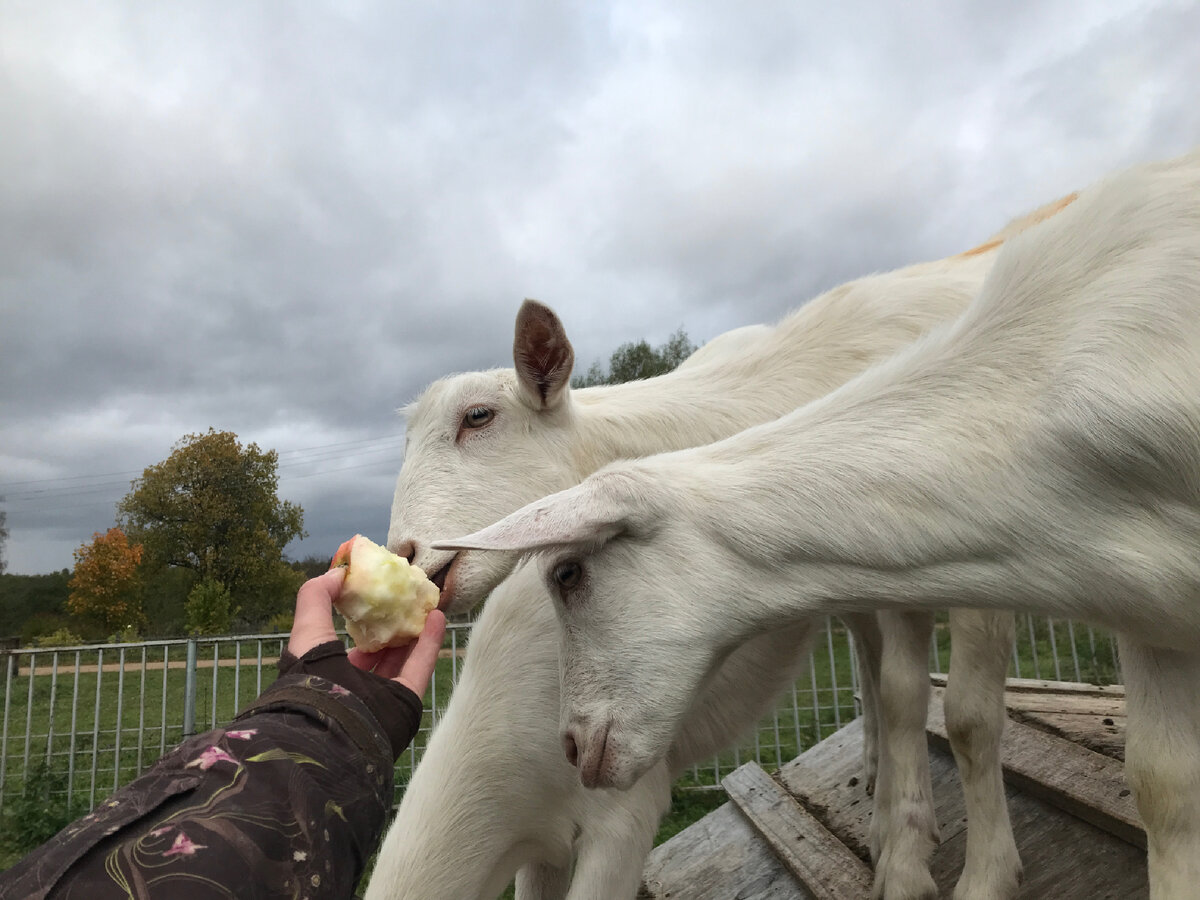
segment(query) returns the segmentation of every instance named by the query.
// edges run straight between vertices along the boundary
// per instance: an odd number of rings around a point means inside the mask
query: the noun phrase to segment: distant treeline
[[[98,624],[70,614],[68,605],[70,569],[37,575],[0,574],[0,640],[9,645],[15,638],[24,646],[38,644],[53,634],[69,632],[88,642],[103,642],[111,638]],[[141,634],[129,637],[157,638],[178,637],[187,634],[185,604],[195,576],[186,570],[168,569],[161,572],[143,587],[143,604],[147,623]],[[299,561],[289,561],[290,567],[308,577],[318,575],[328,567],[328,559],[311,556]]]

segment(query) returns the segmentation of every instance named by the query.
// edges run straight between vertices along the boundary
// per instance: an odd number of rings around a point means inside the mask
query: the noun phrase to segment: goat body
[[[1087,191],[1063,212],[1007,242],[978,297],[960,319],[790,416],[705,447],[609,466],[575,488],[538,502],[454,546],[522,551],[544,547],[535,562],[554,594],[564,624],[562,716],[585,782],[624,786],[664,753],[699,686],[725,653],[753,635],[820,613],[870,609],[1013,608],[1096,622],[1118,631],[1128,700],[1127,772],[1147,832],[1151,895],[1156,900],[1196,896],[1200,865],[1200,153],[1119,174]]]
[[[791,411],[835,387],[963,310],[995,259],[994,247],[1030,223],[1022,219],[974,252],[850,282],[812,301],[775,326],[747,326],[717,337],[670,374],[641,382],[571,391],[566,385],[573,353],[560,324],[548,309],[528,302],[518,317],[513,369],[452,376],[433,384],[409,411],[408,445],[394,500],[389,545],[443,580],[451,611],[467,610],[511,573],[518,555],[436,552],[431,537],[482,525],[553,489],[575,484],[607,462],[713,441]],[[464,676],[400,807],[371,884],[371,898],[434,897],[492,897],[517,867],[520,899],[572,897],[631,897],[658,818],[627,815],[623,828],[607,828],[609,808],[590,810],[591,797],[565,762],[558,733],[558,656],[544,653],[482,651],[493,644],[543,646],[547,624],[529,611],[549,608],[542,587],[520,594],[502,584],[475,628]],[[931,620],[922,614],[891,615],[884,643],[874,613],[846,617],[855,636],[864,698],[866,784],[874,784],[877,754],[881,765],[872,834],[879,894],[894,900],[928,897],[933,888],[926,861],[937,841],[923,728],[928,699],[926,663]],[[956,657],[994,659],[997,638],[1004,651],[999,670],[974,668],[975,679],[951,680],[951,699],[971,684],[973,693],[946,709],[980,776],[964,788],[980,822],[970,841],[963,897],[1006,898],[1021,874],[994,757],[1003,718],[1001,693],[1011,616],[952,613]],[[814,619],[752,640],[730,654],[674,738],[664,771],[673,774],[714,754],[750,729],[797,673]],[[479,820],[469,833],[488,832],[468,856],[445,853],[465,817]],[[638,810],[658,809],[667,801],[657,774],[638,783]],[[527,794],[546,811],[534,833],[522,824],[522,802],[507,799]],[[529,764],[507,765],[511,754],[525,755]],[[490,722],[511,722],[507,738]],[[983,879],[990,893],[967,889]],[[972,649],[976,636],[987,638],[979,651]]]

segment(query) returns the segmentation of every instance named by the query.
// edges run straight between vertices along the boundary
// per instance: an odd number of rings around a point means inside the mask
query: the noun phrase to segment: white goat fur
[[[710,441],[780,415],[825,392],[958,312],[976,292],[994,256],[991,247],[1062,207],[1062,200],[1010,225],[978,251],[852,282],[813,301],[773,328],[760,325],[728,331],[700,349],[672,374],[644,382],[567,392],[547,410],[511,369],[455,376],[434,384],[411,410],[408,450],[397,488],[388,545],[405,547],[428,572],[438,571],[451,556],[430,552],[428,537],[482,525],[553,488],[576,483],[607,461]],[[560,818],[544,815],[544,845],[520,836],[504,800],[528,791],[521,778],[539,780],[528,792],[544,799],[550,772],[565,768],[557,723],[557,659],[547,657],[539,680],[525,655],[489,654],[486,674],[476,654],[491,628],[523,629],[529,642],[547,640],[521,615],[496,613],[476,624],[466,670],[474,676],[461,683],[383,846],[370,897],[407,897],[405,885],[453,885],[444,896],[475,897],[462,883],[493,885],[524,858],[531,870],[518,880],[519,898],[562,897],[573,882],[573,897],[622,897],[613,880],[638,875],[654,826],[609,831],[608,842],[582,838],[574,882],[562,867]],[[875,780],[876,712],[883,705],[889,738],[880,749],[881,767],[872,832],[878,895],[893,898],[928,897],[933,889],[927,862],[937,839],[923,725],[928,702],[927,655],[931,618],[919,615],[890,616],[885,706],[879,699],[881,641],[873,616],[851,616],[862,676],[867,784]],[[969,747],[968,810],[975,817],[960,897],[1008,897],[1021,874],[1003,796],[997,753],[1003,714],[1001,691],[1011,638],[1011,616],[953,614],[954,666],[971,659],[968,677],[953,678],[946,706],[957,748]],[[799,633],[770,635],[734,653],[676,741],[669,767],[671,774],[710,756],[752,727],[805,661]],[[437,852],[447,815],[442,805],[452,793],[467,803],[485,781],[492,809],[476,798],[476,816],[497,818],[473,868]],[[458,611],[471,607],[510,572],[517,556],[461,554],[445,584]],[[473,710],[483,706],[508,722],[523,755],[541,747],[540,766],[497,767],[472,747],[490,741]],[[458,434],[464,412],[477,405],[496,411],[488,434]],[[558,783],[559,809],[587,809],[577,778]],[[547,603],[545,597],[504,590],[488,606]],[[665,803],[658,779],[648,779],[643,809]],[[577,816],[581,823],[601,820],[598,813]]]
[[[978,297],[960,319],[796,413],[707,447],[612,465],[577,487],[526,507],[495,526],[447,546],[517,550],[543,549],[535,563],[555,592],[564,622],[562,716],[585,778],[598,784],[627,785],[665,752],[697,689],[724,652],[751,636],[816,614],[850,609],[1015,608],[1103,624],[1118,631],[1127,691],[1126,769],[1147,834],[1152,900],[1195,897],[1200,879],[1200,152],[1135,169],[1098,184],[1062,213],[1007,243]]]

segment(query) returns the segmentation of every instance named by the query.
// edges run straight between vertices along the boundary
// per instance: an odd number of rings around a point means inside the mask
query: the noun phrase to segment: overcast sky
[[[787,2],[376,2],[307,3],[0,0],[0,494],[7,496],[9,572],[35,573],[73,566],[72,550],[114,523],[115,505],[144,467],[162,460],[183,435],[216,427],[280,452],[280,496],[303,506],[309,539],[289,545],[288,555],[327,554],[355,531],[383,540],[404,432],[395,410],[444,373],[510,364],[512,319],[523,297],[538,297],[561,313],[582,370],[630,339],[660,343],[681,325],[696,343],[739,325],[774,320],[824,289],[861,274],[967,249],[1014,216],[1131,162],[1175,155],[1200,142],[1200,10],[1195,3],[1031,0],[927,3]]]

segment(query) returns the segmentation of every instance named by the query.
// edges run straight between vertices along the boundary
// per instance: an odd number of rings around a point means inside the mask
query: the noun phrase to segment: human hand
[[[428,614],[423,631],[415,640],[404,646],[388,647],[374,653],[367,653],[356,648],[349,650],[348,657],[351,663],[357,667],[403,684],[419,697],[423,697],[431,679],[443,640],[446,627],[446,619],[441,611],[435,609]]]
[[[436,609],[428,615],[423,632],[415,641],[401,647],[389,647],[370,655],[355,648],[349,651],[348,658],[354,666],[405,685],[419,697],[423,697],[431,678],[445,630],[445,616]],[[297,658],[318,645],[338,639],[333,623],[332,605],[340,593],[345,577],[346,568],[338,567],[304,583],[298,593],[294,621],[287,649]]]

